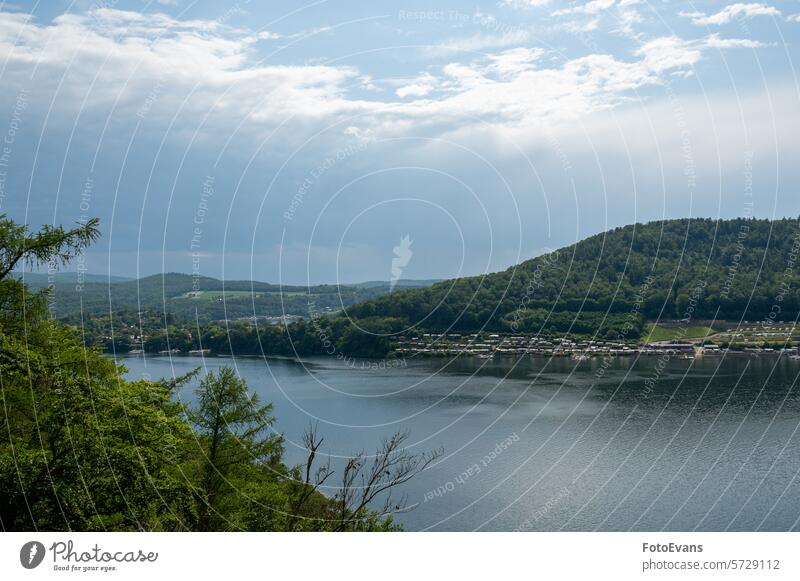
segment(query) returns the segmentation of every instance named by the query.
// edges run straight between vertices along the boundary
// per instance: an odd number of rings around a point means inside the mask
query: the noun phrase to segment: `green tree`
[[[0,220],[0,368],[0,525],[6,530],[181,530],[190,522],[191,488],[176,468],[185,460],[190,431],[168,386],[152,382],[126,382],[119,377],[125,371],[93,349],[86,349],[74,329],[50,319],[44,293],[30,294],[24,285],[8,276],[19,262],[35,265],[43,262],[65,264],[98,236],[94,220],[74,230],[46,227],[34,234],[4,217]]]
[[[308,439],[309,455],[304,479],[301,467],[287,468],[283,463],[283,438],[273,432],[272,405],[262,405],[230,367],[207,375],[198,383],[198,404],[189,410],[175,401],[174,393],[195,376],[197,372],[165,382],[124,380],[125,369],[101,354],[99,347],[86,347],[75,328],[52,319],[46,302],[47,292],[33,293],[10,275],[18,263],[65,265],[98,236],[94,220],[74,230],[46,227],[34,234],[3,216],[0,220],[0,482],[0,527],[4,530],[383,530],[394,527],[387,511],[374,512],[372,503],[428,465],[429,458],[410,455],[399,446],[403,438],[391,438],[379,452],[370,468],[361,454],[344,466],[342,490],[332,498],[319,493],[321,483],[334,473],[330,467],[312,470],[322,440],[313,432]],[[268,329],[270,340],[288,350],[284,331]],[[111,319],[87,321],[105,335]],[[311,346],[319,339],[311,329],[304,338]],[[360,479],[365,481],[360,493],[352,486]],[[243,328],[239,341],[254,337]]]
[[[208,373],[197,388],[198,405],[189,411],[189,417],[198,434],[199,454],[198,484],[196,494],[198,502],[198,530],[205,531],[239,527],[229,516],[237,512],[242,501],[240,486],[254,478],[268,476],[271,470],[276,475],[286,473],[281,463],[283,438],[272,431],[274,421],[271,404],[262,405],[256,394],[249,394],[244,380],[238,377],[232,368],[224,367],[217,373]]]
[[[98,219],[92,219],[74,229],[66,230],[60,226],[56,227],[48,225],[43,226],[38,232],[31,234],[28,225],[19,225],[2,213],[0,217],[0,280],[5,279],[21,261],[30,266],[36,266],[46,263],[66,264],[99,237]]]

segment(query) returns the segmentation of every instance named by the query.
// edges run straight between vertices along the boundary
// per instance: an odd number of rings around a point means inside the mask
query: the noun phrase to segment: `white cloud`
[[[370,129],[364,129],[354,126],[348,126],[343,133],[350,138],[354,138],[357,142],[362,143],[368,143],[374,141],[374,132]]]
[[[267,31],[263,31],[256,34],[256,38],[260,40],[272,40],[281,39],[282,35],[273,32]]]
[[[659,73],[679,69],[685,69],[693,66],[701,59],[701,50],[696,46],[677,37],[673,36],[660,38],[644,43],[635,53],[643,58],[643,68],[654,73]]]
[[[800,22],[800,14],[793,14],[795,15],[790,15],[786,17],[787,21],[792,22]]]
[[[601,20],[606,19],[612,23],[609,31],[631,37],[635,37],[634,25],[641,22],[642,18],[635,6],[640,4],[640,0],[591,0],[582,4],[556,10],[550,14],[554,17],[563,18],[577,17],[575,20],[568,20],[562,25],[564,29],[571,33],[580,35],[598,30],[601,26]]]
[[[549,4],[551,0],[502,0],[501,5],[520,9],[541,7],[545,6]]]
[[[495,34],[496,33],[479,33],[468,37],[454,38],[450,39],[439,45],[427,48],[425,51],[429,56],[444,56],[457,53],[466,52],[480,52],[494,48],[502,48],[526,43],[530,41],[531,37],[530,33],[526,30],[520,29],[514,29]]]
[[[147,115],[155,123],[171,120],[178,111],[195,125],[202,119],[210,134],[223,125],[228,130],[246,120],[245,131],[267,130],[293,117],[295,123],[334,123],[357,117],[360,130],[380,133],[467,130],[485,121],[499,130],[521,130],[539,125],[570,121],[617,106],[635,97],[635,91],[663,83],[672,75],[688,76],[706,49],[743,47],[742,41],[709,37],[705,43],[664,36],[647,42],[630,56],[594,54],[558,61],[547,60],[542,49],[523,45],[478,56],[469,54],[436,69],[430,68],[402,84],[393,83],[394,96],[376,92],[368,100],[353,93],[387,86],[385,81],[373,80],[353,66],[263,64],[255,59],[254,47],[259,40],[252,32],[236,31],[220,23],[199,20],[179,21],[164,15],[102,10],[83,15],[61,16],[49,24],[37,24],[20,15],[7,14],[0,18],[0,58],[7,63],[3,79],[7,86],[31,85],[32,66],[36,65],[33,84],[45,103],[55,97],[55,108],[75,109],[86,99],[86,109],[113,110],[131,120],[148,100]],[[469,40],[461,48],[487,46],[487,39]],[[518,44],[521,37],[491,42]],[[157,99],[150,98],[157,86]]]
[[[544,49],[532,48],[517,48],[505,51],[499,54],[492,55],[488,58],[492,63],[489,68],[500,76],[505,77],[516,75],[533,68],[535,62],[539,60],[544,53]]]
[[[691,19],[693,24],[698,25],[723,25],[731,22],[736,18],[748,18],[756,16],[771,16],[778,17],[782,14],[777,8],[763,3],[737,3],[726,6],[722,11],[709,15],[699,12],[681,12],[680,15]]]
[[[577,34],[591,32],[597,30],[599,26],[599,21],[596,17],[589,20],[579,21],[573,21],[567,22],[564,26],[566,30],[572,33]]]
[[[395,91],[396,95],[401,98],[410,97],[419,97],[426,96],[434,90],[437,81],[433,76],[428,73],[425,73],[417,77],[410,83],[402,86]]]
[[[554,11],[553,16],[559,16],[573,14],[583,14],[594,15],[600,13],[609,9],[616,4],[616,0],[591,0],[590,2],[574,7]]]
[[[162,14],[143,14],[102,8],[83,15],[70,14],[58,17],[49,25],[38,25],[15,15],[5,15],[0,21],[0,59],[8,62],[3,81],[24,80],[36,66],[36,87],[38,91],[54,91],[63,74],[59,104],[80,103],[88,90],[87,104],[92,105],[117,103],[117,107],[138,109],[156,84],[161,85],[158,102],[153,105],[154,116],[162,103],[178,104],[190,93],[194,94],[185,107],[205,112],[212,109],[248,112],[256,119],[292,115],[315,117],[360,110],[360,102],[344,99],[344,85],[359,79],[359,74],[353,67],[264,65],[253,62],[251,50],[256,38],[239,34],[217,21],[179,21]]]
[[[620,60],[611,55],[595,54],[569,60],[559,66],[539,66],[539,53],[524,53],[518,50],[508,51],[471,63],[451,63],[443,68],[442,86],[447,89],[447,95],[438,100],[410,103],[408,113],[418,118],[447,120],[491,119],[493,124],[519,128],[572,121],[599,111],[608,110],[631,98],[631,92],[664,82],[667,75],[694,65],[701,57],[701,48],[672,37],[654,40],[642,46],[632,61]],[[497,75],[504,70],[506,75]]]
[[[705,47],[722,49],[737,48],[762,48],[768,46],[767,44],[760,41],[750,39],[730,38],[721,38],[716,34],[711,34],[704,41]]]
[[[632,25],[642,22],[642,17],[636,9],[629,7],[637,2],[625,3],[624,1],[619,4],[620,10],[620,16],[621,26],[628,31],[632,31]]]

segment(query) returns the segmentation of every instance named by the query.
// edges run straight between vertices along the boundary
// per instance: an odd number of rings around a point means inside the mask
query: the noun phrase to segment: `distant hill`
[[[429,332],[472,333],[479,332],[527,333],[552,338],[566,335],[637,342],[649,334],[681,339],[724,320],[764,321],[795,321],[800,313],[800,223],[795,220],[737,220],[682,219],[631,225],[607,231],[501,272],[444,281],[422,288],[396,288],[389,294],[387,285],[288,287],[245,281],[193,280],[189,275],[171,274],[112,284],[86,283],[82,294],[56,285],[55,311],[74,315],[82,297],[85,310],[107,315],[109,291],[114,310],[126,309],[124,316],[115,315],[113,334],[110,316],[89,318],[81,328],[87,341],[120,351],[135,347],[149,350],[210,348],[214,353],[385,357],[399,336]],[[248,321],[222,325],[207,321],[251,316],[255,314],[281,314],[283,305],[289,314],[330,313],[326,316],[280,324],[252,324]],[[177,320],[174,315],[194,318],[196,309],[202,325]],[[647,320],[670,321],[656,329]],[[146,316],[136,315],[136,308],[151,310]],[[192,293],[196,281],[202,291]]]
[[[443,280],[441,279],[422,279],[418,280],[414,279],[401,279],[394,283],[394,285],[389,281],[369,281],[346,285],[358,288],[383,288],[388,289],[393,287],[394,289],[407,288],[419,288],[433,285]]]
[[[82,307],[84,317],[104,315],[110,312],[137,311],[141,310],[168,313],[176,317],[194,320],[196,316],[202,321],[240,318],[254,316],[276,316],[284,314],[307,316],[316,312],[332,312],[390,291],[388,284],[372,286],[352,286],[318,285],[310,287],[300,286],[284,286],[261,282],[241,280],[225,281],[208,277],[195,277],[186,274],[170,273],[135,279],[84,274],[82,284],[78,284],[78,273],[55,273],[53,280],[53,297],[50,302],[52,311],[56,317],[73,321],[79,319]],[[24,277],[30,288],[39,289],[49,286],[51,282],[47,274],[26,273]],[[410,281],[406,286],[419,286]]]
[[[82,273],[63,271],[58,271],[51,275],[37,272],[24,273],[24,279],[30,288],[42,288],[47,286],[51,283],[51,279],[56,284],[76,284],[80,281],[86,283],[90,282],[103,283],[114,283],[130,281],[135,279],[130,277],[114,276],[99,274]]]
[[[800,225],[796,219],[769,220],[739,219],[719,221],[708,219],[681,219],[626,226],[605,232],[498,273],[441,282],[425,288],[397,291],[347,308],[348,316],[364,320],[383,318],[395,321],[391,327],[417,324],[421,329],[486,330],[530,332],[550,331],[632,336],[643,331],[642,319],[708,319],[796,320],[800,306]],[[633,321],[636,328],[625,327]]]

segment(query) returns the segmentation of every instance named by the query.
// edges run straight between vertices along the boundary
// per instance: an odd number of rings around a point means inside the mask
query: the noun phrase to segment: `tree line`
[[[631,225],[606,232],[498,273],[443,282],[428,287],[402,290],[353,305],[334,315],[317,316],[315,304],[306,304],[308,319],[285,327],[234,321],[195,323],[154,312],[141,313],[121,312],[85,323],[87,341],[121,353],[137,347],[151,352],[208,348],[217,353],[264,355],[336,355],[384,357],[391,353],[393,339],[399,333],[444,332],[470,333],[479,331],[529,334],[547,337],[568,335],[588,338],[639,340],[646,331],[646,320],[680,320],[690,313],[693,320],[750,320],[768,324],[795,320],[800,312],[798,257],[800,250],[800,226],[797,220],[733,220],[683,219]]]
[[[630,225],[599,234],[552,253],[529,260],[502,272],[447,281],[426,288],[401,291],[346,308],[349,318],[391,317],[406,322],[420,322],[429,329],[517,331],[535,332],[546,330],[602,335],[619,334],[629,314],[646,319],[681,319],[690,307],[694,319],[770,321],[794,321],[800,311],[800,263],[800,224],[797,219],[763,220],[741,218],[732,220],[682,219]],[[694,290],[701,285],[699,296]]]

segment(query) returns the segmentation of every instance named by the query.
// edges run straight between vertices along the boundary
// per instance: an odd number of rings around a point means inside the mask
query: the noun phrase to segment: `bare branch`
[[[305,505],[333,473],[329,458],[326,465],[321,466],[314,471],[314,464],[318,450],[324,441],[317,433],[318,424],[311,424],[304,433],[302,439],[305,446],[308,451],[304,480],[300,485],[300,489],[291,507],[291,514],[285,528],[289,531],[294,529]]]
[[[405,510],[406,497],[402,496],[399,502],[393,504],[390,493],[392,489],[405,483],[424,470],[444,452],[440,449],[418,455],[411,454],[403,446],[408,437],[408,432],[398,432],[383,441],[369,466],[364,461],[364,455],[360,454],[350,459],[346,465],[340,490],[336,497],[338,502],[338,519],[336,530],[348,530],[356,528],[368,513],[371,505],[383,494],[387,494],[383,504],[383,509],[378,512],[381,517]],[[354,485],[356,480],[361,484],[357,489]]]

